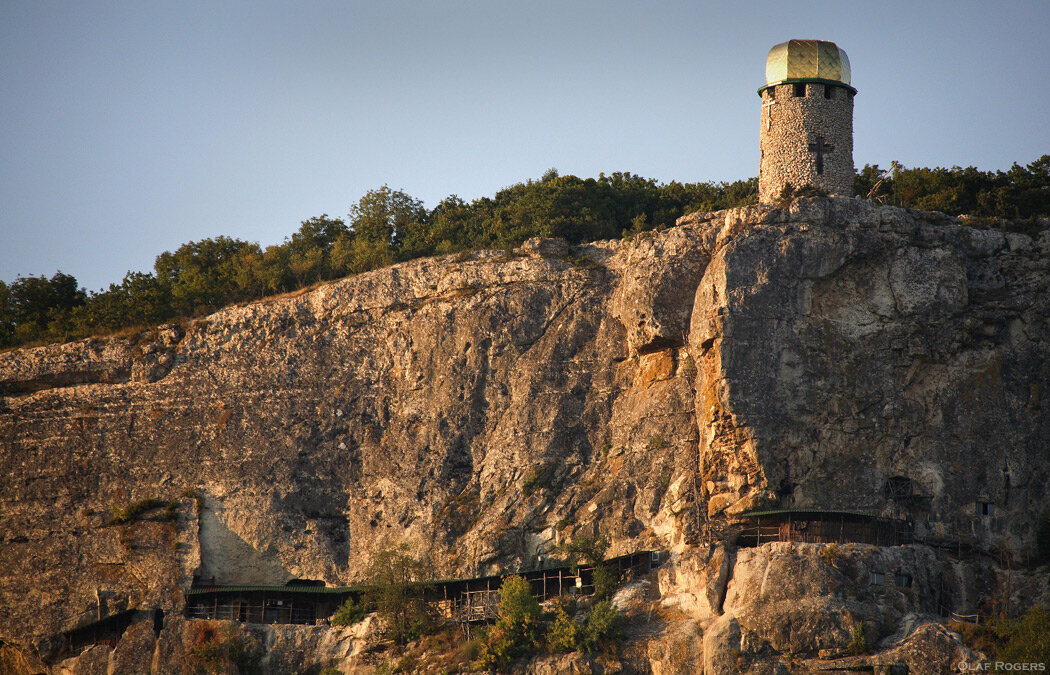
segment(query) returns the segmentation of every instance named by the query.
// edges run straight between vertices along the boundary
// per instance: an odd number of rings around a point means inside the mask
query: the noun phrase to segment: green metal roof
[[[238,585],[234,586],[209,586],[192,588],[186,591],[186,595],[199,595],[220,592],[286,592],[320,594],[344,594],[357,592],[359,593],[367,590],[368,586],[334,587],[306,586],[268,586],[246,585]]]
[[[745,518],[774,515],[797,514],[806,514],[830,516],[848,516],[861,517],[871,519],[885,519],[884,517],[864,512],[833,510],[811,509],[778,509],[776,510],[754,511],[741,513],[736,517]]]

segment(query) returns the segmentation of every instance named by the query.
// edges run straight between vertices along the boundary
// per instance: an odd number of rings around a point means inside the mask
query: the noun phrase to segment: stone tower
[[[850,84],[850,66],[847,54],[832,42],[813,40],[791,40],[771,48],[766,62],[766,84],[758,90],[762,101],[760,144],[759,198],[761,203],[775,202],[787,185],[797,188],[812,185],[831,195],[853,196],[853,101],[856,91]]]

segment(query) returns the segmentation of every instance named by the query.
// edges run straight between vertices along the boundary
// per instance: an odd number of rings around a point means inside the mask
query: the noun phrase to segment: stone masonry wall
[[[762,93],[762,106],[760,141],[761,155],[759,179],[760,202],[771,203],[778,198],[787,183],[796,188],[809,185],[821,188],[830,195],[851,196],[854,171],[853,158],[853,97],[845,87],[832,87],[832,99],[825,98],[825,85],[821,83],[806,83],[806,97],[794,97],[794,84],[789,83],[767,88]],[[824,154],[823,175],[817,175],[817,156],[808,148],[818,135],[823,136],[824,142],[834,148]],[[775,98],[771,93],[775,88]]]

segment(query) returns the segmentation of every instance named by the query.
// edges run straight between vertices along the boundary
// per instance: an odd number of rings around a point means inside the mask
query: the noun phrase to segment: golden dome
[[[814,79],[840,82],[849,86],[851,73],[849,60],[845,52],[832,42],[815,40],[792,40],[774,46],[769,52],[766,65],[766,87],[788,81]]]

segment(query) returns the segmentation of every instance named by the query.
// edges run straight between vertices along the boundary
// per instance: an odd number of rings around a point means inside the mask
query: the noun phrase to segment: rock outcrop
[[[859,199],[810,199],[783,210],[755,207],[689,215],[670,230],[574,247],[557,240],[532,240],[513,252],[484,252],[408,262],[299,293],[223,310],[183,326],[164,326],[134,338],[99,339],[0,353],[0,640],[28,650],[92,618],[125,609],[164,611],[163,628],[129,628],[115,651],[99,645],[83,653],[81,672],[103,672],[133,648],[157,668],[185,650],[184,592],[196,577],[223,583],[282,584],[296,577],[340,585],[360,580],[377,550],[405,542],[444,578],[527,568],[561,541],[599,532],[613,540],[612,555],[654,548],[672,552],[655,588],[666,622],[633,638],[645,644],[629,667],[670,673],[683,663],[705,663],[709,672],[787,672],[800,659],[843,659],[861,630],[869,646],[912,664],[907,641],[937,642],[954,659],[963,647],[932,619],[947,610],[966,613],[1002,591],[1000,559],[1026,564],[1034,551],[1038,517],[1050,509],[1050,229],[1038,237],[969,228],[942,215],[877,206]],[[913,521],[917,543],[903,547],[858,546],[829,557],[818,544],[772,544],[736,550],[729,525],[741,513],[774,507],[860,512]],[[290,626],[267,628],[273,664],[295,650],[349,668],[352,637]],[[112,523],[112,511],[148,498],[174,503],[127,524]],[[1015,601],[1029,604],[1047,596],[1037,572],[1017,572],[1010,588],[1041,588]],[[909,575],[907,592],[869,587],[870,571]]]

